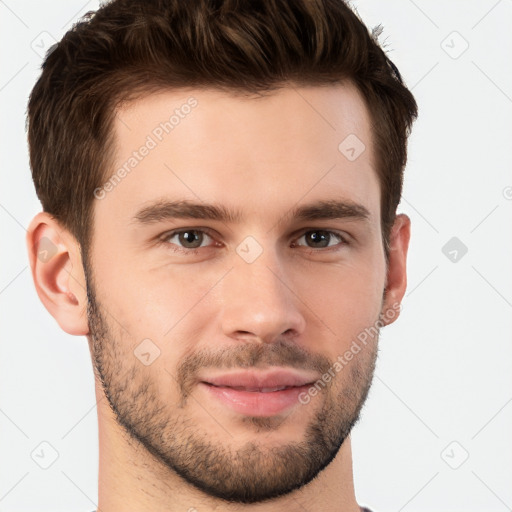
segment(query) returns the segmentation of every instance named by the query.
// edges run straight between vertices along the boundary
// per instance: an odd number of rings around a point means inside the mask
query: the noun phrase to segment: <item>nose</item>
[[[256,261],[249,263],[238,261],[235,267],[226,277],[222,286],[222,297],[223,303],[221,323],[224,335],[236,339],[255,339],[265,343],[271,343],[281,339],[293,339],[304,332],[306,322],[300,308],[301,302],[292,289],[292,285],[286,282],[285,276],[276,256],[269,251],[265,251]]]

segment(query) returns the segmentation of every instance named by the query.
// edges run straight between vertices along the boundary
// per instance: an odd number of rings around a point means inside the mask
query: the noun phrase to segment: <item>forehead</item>
[[[95,205],[100,214],[126,211],[127,217],[143,204],[159,199],[185,199],[222,203],[237,210],[244,209],[261,217],[279,215],[279,208],[288,208],[303,199],[351,199],[362,203],[371,211],[378,211],[378,184],[374,161],[370,119],[364,100],[352,84],[338,84],[333,86],[285,87],[262,97],[236,95],[213,89],[182,89],[161,91],[133,101],[117,110],[113,126],[115,141],[114,167],[107,173],[104,198]],[[262,204],[270,206],[262,212]]]

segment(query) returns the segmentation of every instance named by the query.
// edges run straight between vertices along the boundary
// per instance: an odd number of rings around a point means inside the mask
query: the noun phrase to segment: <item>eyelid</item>
[[[195,231],[200,232],[206,235],[212,239],[212,240],[216,241],[216,236],[212,229],[198,226],[199,227],[193,226],[194,227],[177,228],[173,230],[168,231],[158,236],[158,242],[164,244],[171,244],[167,240],[178,234],[189,231]],[[189,248],[177,246],[184,250],[192,251],[200,248]]]
[[[217,239],[217,233],[210,228],[198,226],[193,226],[191,227],[183,227],[168,231],[158,236],[158,243],[161,244],[174,245],[181,250],[186,252],[195,251],[220,244]],[[293,234],[292,243],[296,244],[298,239],[302,238],[307,233],[320,231],[328,233],[340,239],[340,243],[330,246],[317,248],[304,245],[295,245],[298,247],[303,247],[316,251],[323,251],[335,249],[337,247],[351,244],[350,236],[345,232],[341,232],[337,230],[315,227],[310,227],[306,228],[303,228]],[[187,232],[188,231],[196,231],[201,232],[210,237],[215,243],[206,246],[194,248],[188,248],[166,241],[179,233]]]
[[[306,228],[299,231],[297,235],[295,235],[293,240],[295,242],[306,234],[312,232],[325,232],[334,235],[340,239],[340,243],[335,245],[322,248],[317,248],[305,246],[301,245],[301,247],[305,247],[309,249],[317,250],[326,249],[331,249],[337,246],[342,245],[348,245],[351,243],[350,236],[346,232],[325,228],[320,228]]]

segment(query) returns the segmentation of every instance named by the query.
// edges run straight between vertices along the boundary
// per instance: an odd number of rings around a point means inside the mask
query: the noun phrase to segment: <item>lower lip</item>
[[[299,403],[299,395],[307,391],[310,385],[306,385],[298,387],[293,387],[278,391],[268,392],[262,392],[242,391],[227,387],[216,386],[202,382],[199,384],[211,395],[215,397],[224,404],[239,413],[252,416],[272,416],[280,413]]]

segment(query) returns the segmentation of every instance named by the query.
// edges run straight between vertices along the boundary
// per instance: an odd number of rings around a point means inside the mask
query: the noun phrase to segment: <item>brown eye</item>
[[[190,231],[185,231],[178,233],[178,239],[181,245],[186,248],[197,248],[201,246],[203,241],[204,235],[202,232],[195,230],[188,230]]]
[[[212,243],[212,239],[208,234],[201,230],[193,229],[186,229],[184,230],[171,232],[162,238],[162,241],[167,244],[174,245],[181,249],[196,249],[208,245]]]
[[[331,231],[323,230],[312,230],[303,234],[298,240],[298,245],[305,245],[311,248],[324,248],[336,246],[336,245],[346,243],[346,242],[342,236],[338,234]]]
[[[330,233],[323,231],[313,231],[305,234],[305,239],[308,244],[313,247],[325,247],[329,246],[329,244],[331,237]]]

